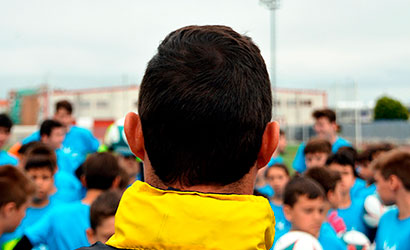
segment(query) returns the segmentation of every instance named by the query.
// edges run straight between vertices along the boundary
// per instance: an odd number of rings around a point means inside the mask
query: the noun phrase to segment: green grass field
[[[282,156],[284,160],[284,162],[288,168],[289,171],[292,176],[295,171],[292,167],[292,163],[298,149],[299,145],[293,144],[288,144],[285,152]]]

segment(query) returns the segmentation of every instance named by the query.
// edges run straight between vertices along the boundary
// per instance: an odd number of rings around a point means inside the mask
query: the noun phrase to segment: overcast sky
[[[78,88],[119,85],[126,83],[138,83],[143,75],[147,62],[153,55],[159,43],[169,32],[183,26],[194,24],[221,24],[231,26],[237,31],[251,36],[260,48],[269,67],[270,61],[270,24],[269,11],[259,4],[258,0],[145,0],[121,0],[115,1],[91,0],[67,1],[45,0],[41,1],[0,0],[0,98],[5,98],[9,89],[35,86],[45,82],[56,88]],[[410,104],[410,0],[282,0],[277,15],[277,83],[278,87],[293,88],[322,89],[329,91],[330,97],[335,96],[341,99],[353,97],[353,82],[357,82],[359,98],[364,101],[371,101],[384,93]]]

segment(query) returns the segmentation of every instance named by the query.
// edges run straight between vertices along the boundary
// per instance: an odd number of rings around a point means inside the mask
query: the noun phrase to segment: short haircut
[[[22,171],[15,167],[10,165],[5,165],[0,167],[0,207],[1,207],[8,203],[14,202],[18,208],[27,201],[29,196],[34,194],[35,190],[35,186],[28,177],[26,177]]]
[[[270,169],[277,168],[282,169],[285,173],[287,176],[291,176],[290,175],[289,171],[286,165],[284,164],[277,163],[269,167],[268,166],[266,170],[265,171],[265,179],[268,175],[269,170],[270,172]]]
[[[18,150],[18,154],[20,155],[24,155],[28,152],[30,148],[35,147],[37,145],[41,145],[45,144],[39,141],[33,141],[22,145],[21,146]]]
[[[382,152],[387,152],[393,149],[394,149],[394,145],[390,143],[378,143],[380,144],[375,144],[370,146],[368,150],[369,150],[369,154],[368,157],[369,161],[373,161],[375,159],[375,155]]]
[[[64,127],[63,124],[55,120],[48,119],[48,120],[43,121],[40,127],[40,136],[45,136],[43,135],[50,136],[54,128],[57,128]]]
[[[47,145],[41,142],[37,142],[39,143],[33,144],[27,148],[26,161],[24,168],[27,171],[31,170],[29,169],[34,169],[45,168],[50,170],[53,175],[57,169],[57,164],[56,155],[53,149],[52,149]]]
[[[326,163],[327,166],[331,165],[333,163],[340,164],[338,165],[348,166],[352,168],[354,176],[357,177],[358,177],[358,175],[355,168],[355,157],[353,153],[352,152],[354,151],[346,150],[339,150],[335,153],[330,155],[327,160]]]
[[[304,149],[304,154],[323,153],[330,154],[331,152],[332,146],[329,141],[321,138],[311,138],[307,143]]]
[[[188,26],[170,33],[159,46],[157,53],[149,62],[140,87],[138,110],[141,121],[145,147],[155,173],[164,184],[180,183],[187,186],[206,184],[226,185],[237,181],[247,174],[255,163],[261,146],[263,134],[267,124],[271,120],[272,96],[268,73],[259,49],[250,38],[239,34],[225,26]]]
[[[300,196],[306,195],[308,199],[312,199],[321,198],[326,201],[326,196],[322,187],[315,181],[309,178],[301,176],[296,176],[288,182],[285,188],[284,195],[284,204],[293,207],[298,200]]]
[[[70,114],[72,114],[73,110],[72,104],[69,101],[65,100],[61,100],[56,103],[55,108],[56,112],[57,112],[61,109],[67,110],[66,111]]]
[[[90,222],[91,228],[95,231],[97,227],[102,224],[103,220],[111,216],[115,216],[122,194],[119,190],[109,190],[104,192],[95,199],[91,205],[90,210]]]
[[[388,152],[379,159],[378,158],[373,166],[375,170],[379,170],[384,179],[388,179],[391,175],[395,175],[400,179],[403,184],[404,188],[408,191],[410,191],[410,152],[406,151],[402,149],[395,149]]]
[[[321,185],[324,190],[326,195],[327,195],[329,191],[334,191],[338,182],[341,181],[341,175],[337,172],[326,168],[320,167],[315,167],[308,169],[305,174],[305,176],[310,178],[314,180],[320,185]]]
[[[330,122],[336,122],[336,115],[334,111],[330,109],[323,109],[319,110],[315,110],[312,115],[316,120],[323,117],[327,118],[329,121]]]
[[[286,134],[284,130],[282,129],[281,128],[279,132],[280,136],[285,136]]]
[[[13,125],[13,123],[9,116],[7,114],[3,113],[1,114],[0,115],[0,127],[2,127],[6,128],[8,132],[10,132]]]
[[[87,189],[94,189],[105,190],[110,189],[115,179],[120,173],[120,168],[116,157],[110,153],[105,152],[103,153],[95,153],[89,156],[86,160],[83,165],[83,174],[85,177]]]

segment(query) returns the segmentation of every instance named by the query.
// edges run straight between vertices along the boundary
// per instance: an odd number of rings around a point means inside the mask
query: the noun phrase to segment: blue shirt
[[[402,220],[398,219],[399,211],[396,207],[393,209],[388,211],[381,217],[378,228],[375,241],[376,241],[376,250],[410,250],[410,217]]]
[[[353,230],[359,231],[363,233],[368,237],[370,236],[370,229],[367,227],[363,218],[365,213],[364,204],[364,199],[362,198],[352,198],[350,207],[344,209],[338,208],[340,209],[337,209],[338,214],[344,221],[345,222],[347,231]]]
[[[64,139],[62,149],[65,153],[70,155],[77,163],[79,166],[85,159],[87,154],[91,153],[96,152],[99,146],[99,142],[92,134],[89,130],[75,126],[71,126],[69,130]],[[23,140],[21,144],[25,144],[34,141],[40,141],[40,134],[38,130]]]
[[[257,187],[256,190],[262,194],[268,197],[269,198],[273,196],[274,195],[274,191],[272,187],[271,186],[267,184],[268,185],[266,185],[262,187]]]
[[[324,250],[330,249],[333,250],[347,250],[347,246],[346,245],[337,235],[335,231],[331,225],[327,222],[324,222],[321,227],[319,234],[318,240],[322,246]]]
[[[49,249],[58,250],[76,249],[82,247],[90,245],[86,236],[86,229],[90,227],[90,206],[79,202],[72,203],[54,207],[51,211],[44,216],[37,223],[25,229],[25,234],[32,244],[35,245],[43,243],[48,245]]]
[[[306,144],[302,142],[298,149],[292,165],[293,167],[297,172],[302,173],[306,170],[305,158],[304,151]],[[346,146],[351,147],[351,143],[344,139],[340,137],[337,137],[336,141],[333,143],[332,148],[332,153],[336,153],[337,152],[339,148]]]
[[[276,164],[284,164],[284,161],[282,157],[280,156],[276,156],[278,157],[272,157],[268,164],[268,167],[270,167]]]
[[[283,206],[281,205],[277,205],[270,201],[270,204],[275,216],[275,233],[274,240],[272,248],[280,237],[289,232],[291,228],[291,224],[286,218],[283,211]]]
[[[3,150],[1,150],[0,153],[0,166],[5,165],[11,165],[16,166],[18,162],[18,160],[10,154],[7,152]]]
[[[361,198],[359,197],[366,198],[361,196],[365,193],[361,193],[366,189],[366,181],[360,178],[356,178],[354,183],[350,190],[350,195],[352,199],[357,198]]]
[[[68,202],[77,201],[81,200],[84,196],[85,192],[84,193],[84,188],[78,178],[74,177],[74,176],[63,171],[57,171],[55,175],[54,174],[54,179],[55,187],[57,188],[57,192],[50,198],[62,202]]]

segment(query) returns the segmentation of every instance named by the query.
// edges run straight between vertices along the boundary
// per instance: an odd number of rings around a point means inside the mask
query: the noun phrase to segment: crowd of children
[[[11,132],[12,122],[6,114],[0,114],[0,201],[0,249],[76,249],[99,241],[104,242],[114,233],[114,216],[123,191],[136,180],[142,178],[139,163],[130,151],[124,152],[125,142],[121,142],[121,150],[116,151],[110,146],[106,147],[110,152],[97,152],[100,143],[89,131],[73,125],[72,106],[67,100],[56,103],[56,112],[53,119],[42,121],[39,130],[15,145],[7,152],[3,149]],[[387,249],[403,250],[410,249],[410,152],[387,144],[370,145],[359,152],[347,141],[337,135],[338,129],[335,113],[330,109],[314,111],[316,137],[300,145],[293,163],[293,169],[289,169],[281,156],[286,149],[286,134],[281,130],[278,148],[265,168],[258,173],[254,192],[268,198],[276,219],[274,244],[291,231],[303,231],[315,237],[324,249],[345,249],[354,244],[344,237],[348,232],[358,232],[365,236],[376,250]],[[374,210],[379,210],[381,214],[369,214]],[[371,203],[369,196],[380,203]],[[116,124],[112,129],[118,129]]]

